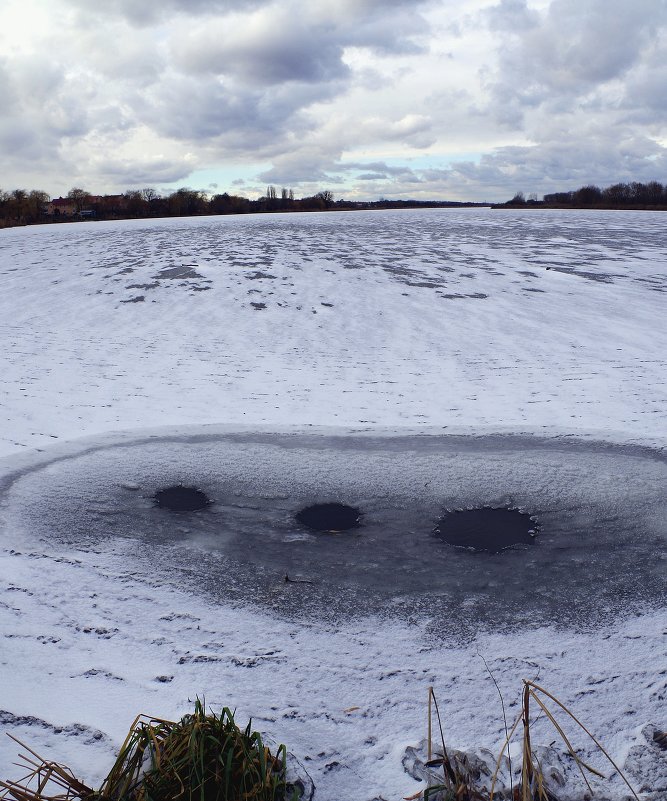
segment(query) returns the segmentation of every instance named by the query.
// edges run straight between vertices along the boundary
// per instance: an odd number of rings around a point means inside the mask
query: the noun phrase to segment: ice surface
[[[0,726],[94,782],[102,778],[137,711],[173,717],[188,711],[197,692],[215,706],[230,705],[290,747],[314,776],[320,801],[392,799],[420,789],[400,765],[404,749],[424,737],[426,689],[433,684],[446,714],[446,734],[453,747],[498,749],[504,732],[496,690],[479,655],[486,659],[513,715],[521,677],[537,677],[575,710],[623,765],[627,755],[644,754],[647,724],[664,725],[666,647],[664,588],[667,325],[665,319],[667,240],[663,215],[644,213],[437,211],[156,220],[45,226],[0,231],[0,328],[3,345],[0,508]],[[542,528],[535,545],[496,554],[471,554],[436,541],[433,528],[444,507],[511,504],[538,515]],[[293,520],[304,504],[330,501],[346,502],[363,510],[362,527],[332,537],[309,532]],[[155,507],[155,491],[180,482],[203,489],[214,503],[186,519]],[[11,775],[16,746],[0,737],[0,776]],[[555,737],[541,722],[533,734],[538,745]],[[612,777],[609,795],[620,800],[624,787]],[[586,743],[576,741],[586,759],[595,759]]]
[[[549,433],[556,431],[664,443],[667,358],[666,295],[667,236],[661,214],[626,212],[504,212],[485,210],[271,215],[91,223],[4,230],[0,234],[0,324],[4,346],[2,406],[6,425],[0,433],[0,455],[51,445],[54,441],[115,430],[195,423],[262,425],[279,429],[296,424],[427,428],[433,426]]]
[[[240,599],[268,606],[289,617],[298,613],[331,619],[378,612],[437,618],[442,636],[490,625],[529,625],[597,620],[664,601],[667,541],[667,460],[647,449],[515,437],[377,436],[305,434],[232,434],[215,436],[193,429],[182,435],[104,446],[15,475],[5,494],[5,526],[31,550],[46,541],[71,550],[92,549],[112,552],[119,545],[140,571],[158,570],[171,584],[192,589],[218,601]],[[449,546],[433,534],[443,510],[486,506],[514,506],[538,518],[541,530],[534,547],[517,547],[498,554],[473,553]],[[346,503],[363,511],[362,527],[326,537],[306,531],[294,517],[305,505],[330,502]],[[155,505],[158,490],[180,484],[199,487],[212,503],[202,512],[175,515]],[[295,588],[284,576],[310,581]]]

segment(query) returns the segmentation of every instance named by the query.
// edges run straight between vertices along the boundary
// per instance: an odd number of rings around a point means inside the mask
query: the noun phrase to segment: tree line
[[[545,194],[542,201],[538,201],[536,195],[529,195],[527,199],[522,192],[518,192],[511,200],[502,205],[506,207],[540,206],[554,208],[635,209],[667,210],[667,186],[657,181],[652,181],[647,183],[635,182],[614,184],[605,188],[590,184],[573,191],[560,192]]]
[[[51,199],[47,192],[39,190],[14,190],[10,192],[0,191],[0,227],[88,219],[108,220],[113,219],[236,214],[272,212],[300,212],[394,208],[435,207],[489,205],[443,201],[387,200],[363,202],[359,201],[335,200],[331,190],[321,191],[311,196],[296,199],[292,189],[284,188],[280,190],[270,184],[263,196],[254,200],[225,192],[210,196],[205,192],[184,187],[164,196],[154,189],[130,190],[118,195],[95,195],[79,187],[72,188],[64,198]]]
[[[310,197],[295,199],[292,190],[283,189],[279,196],[274,186],[269,186],[265,196],[255,200],[226,193],[209,195],[205,192],[183,187],[165,196],[154,189],[130,190],[118,195],[95,195],[81,188],[76,187],[70,190],[65,197],[52,200],[48,193],[40,190],[26,190],[18,189],[8,192],[0,190],[0,226],[31,224],[55,221],[59,222],[83,218],[106,219],[206,215],[211,214],[227,214],[285,210],[317,211],[326,210],[334,206],[333,194],[327,190]]]

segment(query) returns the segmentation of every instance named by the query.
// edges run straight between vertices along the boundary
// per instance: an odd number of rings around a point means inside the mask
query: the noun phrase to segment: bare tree
[[[323,201],[325,208],[330,208],[334,202],[334,198],[333,193],[329,190],[325,190],[317,193],[316,197],[320,198]]]
[[[74,203],[77,213],[80,213],[90,201],[92,196],[91,194],[82,188],[74,187],[67,194],[67,198]]]
[[[160,197],[155,189],[150,187],[147,187],[141,190],[141,194],[144,200],[149,203],[152,201],[156,200]]]

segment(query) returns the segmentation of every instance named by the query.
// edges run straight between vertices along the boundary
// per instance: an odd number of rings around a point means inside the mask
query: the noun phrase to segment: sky
[[[1,0],[0,17],[0,189],[41,189],[56,197],[75,186],[100,194],[150,187],[166,193],[182,186],[259,198],[270,184],[293,189],[297,197],[327,189],[346,199],[404,198],[466,200],[506,200],[520,190],[527,195],[626,181],[667,181],[667,0],[196,0]]]

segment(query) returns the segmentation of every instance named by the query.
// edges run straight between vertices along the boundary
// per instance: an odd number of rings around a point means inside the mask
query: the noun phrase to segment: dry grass
[[[205,712],[204,704],[197,699],[193,713],[175,722],[140,715],[134,722],[111,770],[99,789],[90,788],[79,780],[63,765],[45,760],[18,740],[26,753],[20,754],[21,765],[29,772],[18,782],[0,782],[0,800],[15,801],[289,801],[296,801],[298,794],[287,785],[285,778],[286,748],[281,745],[274,756],[249,725],[242,731],[235,722],[233,713],[226,707],[219,716]],[[638,797],[621,770],[599,741],[569,709],[551,693],[533,681],[523,680],[522,711],[511,727],[506,727],[506,739],[496,763],[490,790],[476,786],[463,760],[450,757],[446,747],[441,717],[433,688],[429,688],[428,707],[428,768],[443,768],[442,780],[411,797],[431,801],[436,797],[446,801],[493,801],[502,758],[519,729],[522,736],[521,776],[517,786],[509,788],[512,801],[557,801],[557,797],[549,788],[531,742],[532,706],[552,724],[578,768],[591,795],[589,776],[606,777],[578,756],[564,727],[555,716],[560,712],[586,734],[623,780],[637,801]],[[443,755],[432,760],[433,710],[437,721]]]
[[[619,767],[599,741],[567,707],[551,693],[531,680],[524,680],[523,685],[521,713],[508,731],[506,725],[506,739],[497,760],[490,790],[476,787],[471,777],[461,766],[458,760],[451,760],[445,746],[441,720],[433,689],[429,687],[428,726],[428,760],[425,767],[443,767],[443,782],[431,786],[411,797],[416,799],[422,796],[425,801],[437,796],[445,801],[491,801],[497,797],[496,786],[502,758],[520,726],[522,734],[521,777],[516,787],[510,786],[510,797],[515,801],[558,801],[556,794],[548,787],[540,762],[533,750],[531,740],[531,702],[533,702],[555,729],[575,763],[591,796],[595,794],[589,780],[589,775],[604,779],[604,775],[581,759],[574,750],[570,738],[556,716],[556,710],[548,706],[548,700],[593,741],[596,747],[619,775],[635,799],[639,801],[638,796]],[[442,744],[442,758],[431,761],[432,707],[435,708]]]
[[[219,716],[205,711],[203,702],[197,700],[193,713],[175,722],[140,715],[133,723],[116,761],[99,789],[95,790],[82,783],[64,766],[44,760],[18,740],[27,753],[20,755],[21,763],[29,772],[18,782],[0,782],[1,798],[16,801],[284,801],[297,798],[296,790],[291,794],[285,779],[286,748],[281,745],[274,756],[263,743],[260,734],[252,731],[250,724],[242,731],[235,722],[233,713],[226,707]]]
[[[423,796],[424,801],[440,794],[444,801],[486,801],[486,797],[480,789],[475,788],[471,778],[459,761],[450,759],[445,742],[444,733],[438,705],[434,690],[430,686],[428,694],[428,751],[426,768],[443,767],[443,783],[431,786],[411,797],[410,801]],[[441,743],[442,757],[432,760],[432,710],[435,709]]]

